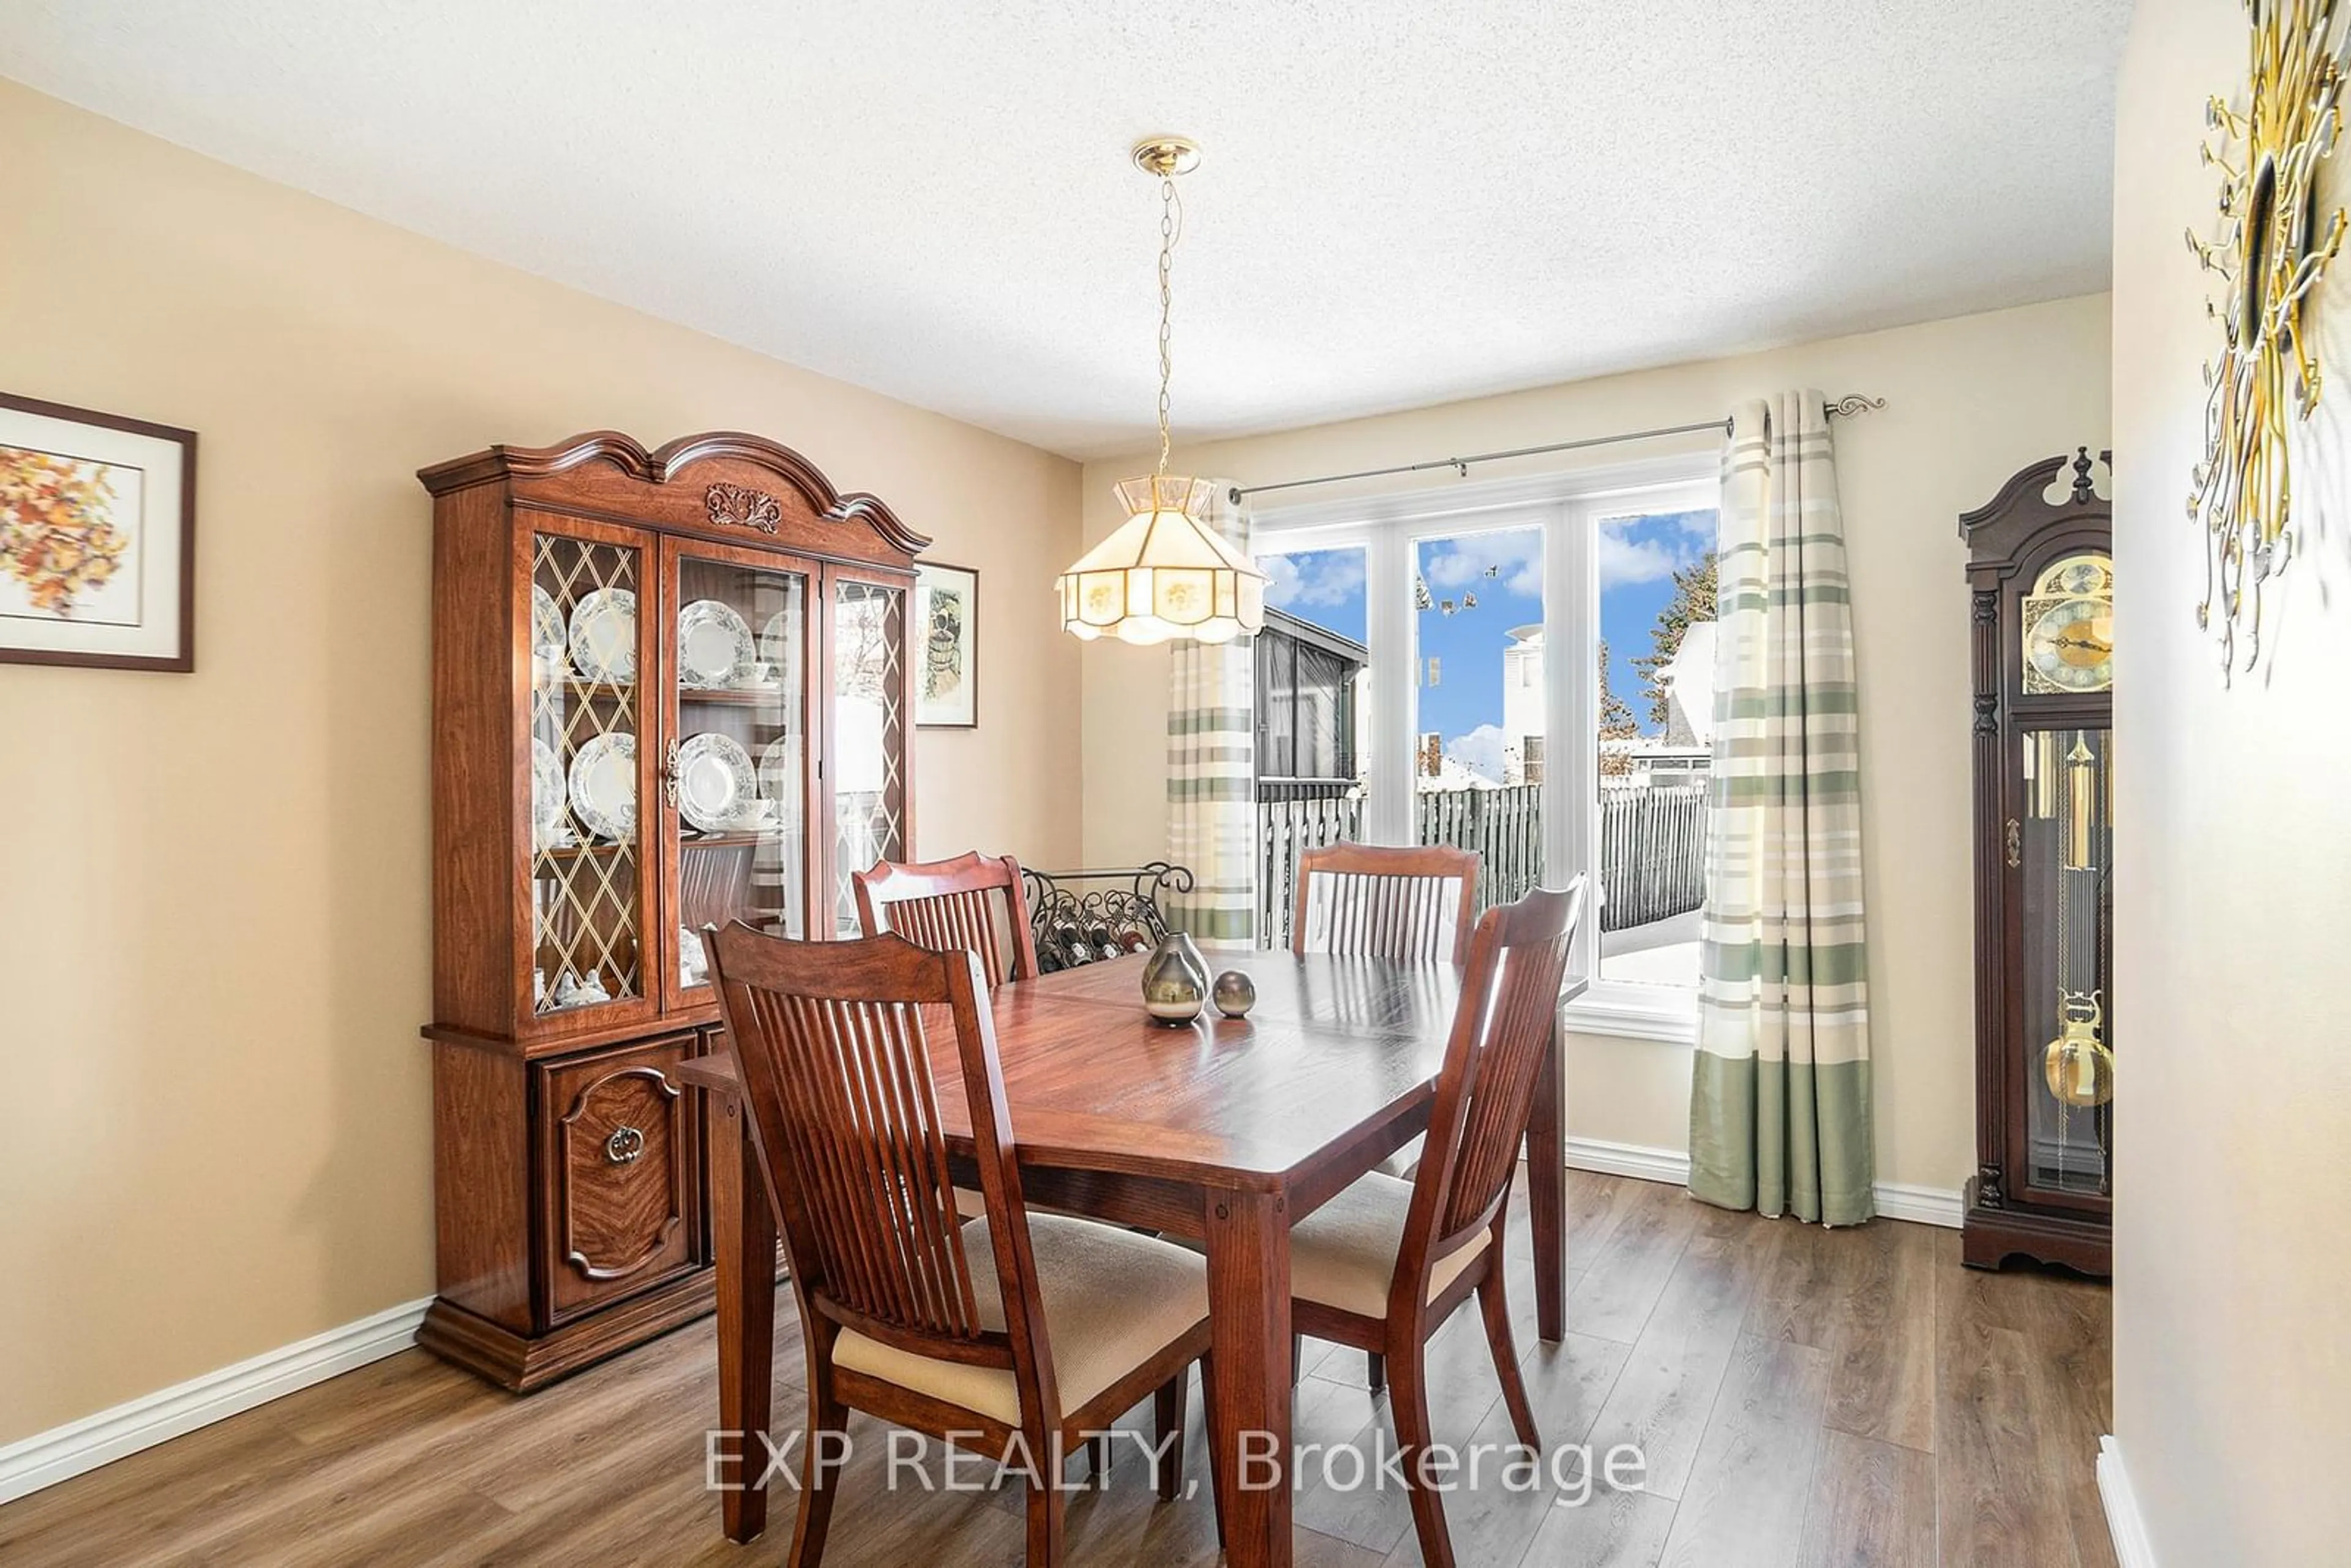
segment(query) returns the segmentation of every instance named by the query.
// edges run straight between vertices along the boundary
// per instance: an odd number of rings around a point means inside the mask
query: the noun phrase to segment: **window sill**
[[[1694,1047],[1698,1038],[1696,989],[1596,981],[1563,1010],[1562,1022],[1569,1032],[1641,1040]]]

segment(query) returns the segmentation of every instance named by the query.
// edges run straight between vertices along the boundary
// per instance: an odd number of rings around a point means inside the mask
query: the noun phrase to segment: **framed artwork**
[[[971,569],[918,561],[915,597],[917,647],[921,663],[917,677],[916,723],[924,727],[977,727],[977,572]]]
[[[187,672],[193,669],[193,553],[196,436],[184,429],[0,394],[0,662]]]

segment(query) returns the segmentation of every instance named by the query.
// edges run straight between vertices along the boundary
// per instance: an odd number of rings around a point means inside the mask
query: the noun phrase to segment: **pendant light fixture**
[[[1148,139],[1132,150],[1134,163],[1161,182],[1163,208],[1158,270],[1160,311],[1159,457],[1153,476],[1122,481],[1115,487],[1128,519],[1057,580],[1064,629],[1086,641],[1110,634],[1133,643],[1150,644],[1187,637],[1204,643],[1223,643],[1262,628],[1265,574],[1204,520],[1214,488],[1204,479],[1170,476],[1171,266],[1179,210],[1174,179],[1197,165],[1198,147],[1183,138],[1165,136]]]

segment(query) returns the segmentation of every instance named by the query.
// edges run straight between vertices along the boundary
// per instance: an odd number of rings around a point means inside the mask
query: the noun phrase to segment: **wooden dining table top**
[[[1461,970],[1452,964],[1253,951],[1214,955],[1212,967],[1247,972],[1258,992],[1248,1016],[1227,1019],[1209,1009],[1189,1025],[1155,1022],[1142,1009],[1140,956],[1102,961],[998,988],[990,1006],[1010,1118],[1022,1165],[1172,1178],[1213,1186],[1282,1188],[1318,1166],[1374,1162],[1416,1132],[1433,1091],[1460,988]],[[950,1019],[943,1008],[926,1010],[925,1024],[944,1129],[952,1146],[967,1146],[971,1126]],[[686,1064],[679,1076],[707,1088],[731,1089],[736,1077],[731,1055],[720,1053]]]

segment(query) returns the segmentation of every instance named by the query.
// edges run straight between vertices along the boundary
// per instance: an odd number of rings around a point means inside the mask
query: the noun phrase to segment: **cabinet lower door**
[[[670,1071],[695,1052],[694,1035],[608,1048],[538,1064],[539,1150],[549,1321],[551,1324],[692,1270],[698,1262],[700,1137],[698,1098],[677,1082]]]

